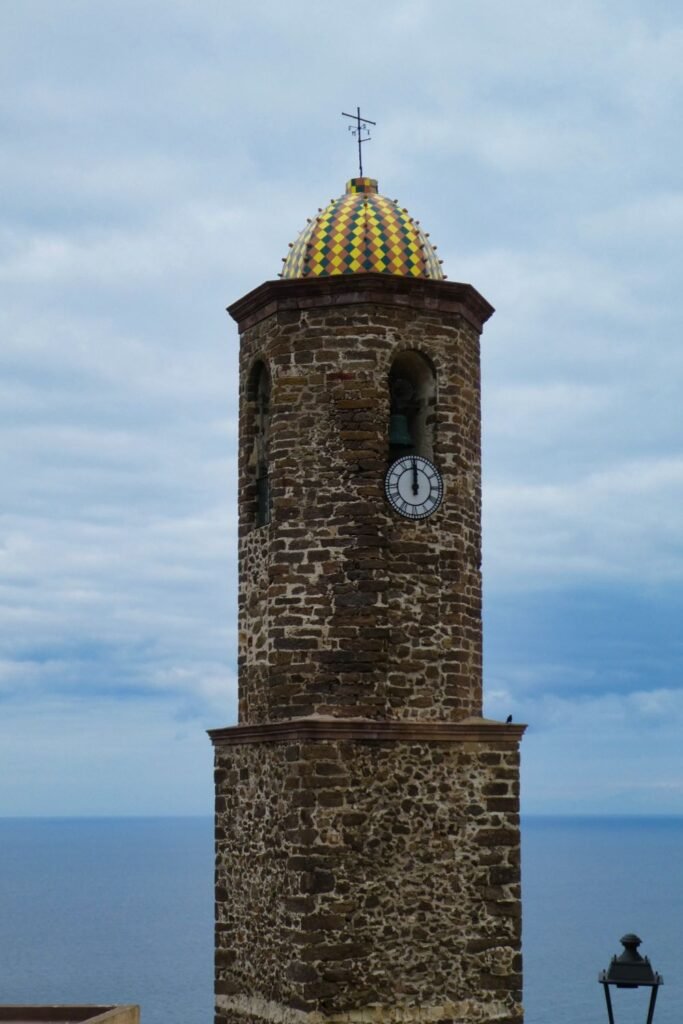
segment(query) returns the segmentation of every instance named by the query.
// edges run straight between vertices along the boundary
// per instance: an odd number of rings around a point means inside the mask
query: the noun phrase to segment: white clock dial
[[[443,480],[437,468],[426,457],[415,455],[406,455],[399,458],[389,467],[385,479],[385,493],[390,504],[400,515],[414,519],[423,519],[432,514],[440,505],[443,497]]]

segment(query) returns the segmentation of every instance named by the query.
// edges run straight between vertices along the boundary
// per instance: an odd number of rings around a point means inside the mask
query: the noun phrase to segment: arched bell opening
[[[434,367],[425,356],[414,350],[407,350],[398,354],[393,361],[389,375],[390,416],[389,421],[389,461],[407,454],[421,455],[433,461],[435,438],[437,381]]]
[[[257,361],[252,368],[247,383],[247,406],[249,413],[247,428],[250,436],[248,465],[251,478],[255,526],[261,526],[270,522],[270,482],[269,457],[271,379],[268,368],[263,361]]]

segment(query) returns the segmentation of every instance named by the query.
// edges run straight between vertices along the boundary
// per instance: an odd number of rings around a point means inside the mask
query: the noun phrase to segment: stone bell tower
[[[521,1000],[518,750],[523,728],[482,719],[480,412],[479,336],[493,308],[470,285],[447,282],[428,237],[402,207],[378,194],[376,181],[358,177],[304,228],[285,260],[281,280],[266,282],[229,307],[240,331],[239,553],[239,725],[211,731],[216,757],[216,1024],[414,1022],[519,1024]]]

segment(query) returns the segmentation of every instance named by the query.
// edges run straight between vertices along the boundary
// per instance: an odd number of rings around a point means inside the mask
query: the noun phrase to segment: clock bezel
[[[414,521],[420,521],[428,518],[436,512],[442,503],[444,495],[444,485],[443,478],[437,466],[429,459],[421,455],[401,455],[390,464],[385,475],[384,486],[385,496],[392,510],[403,518]],[[411,471],[413,460],[417,461],[421,467],[427,467],[433,472],[433,476],[437,483],[436,488],[431,483],[430,475],[426,474],[430,480],[430,500],[436,489],[437,498],[431,507],[420,513],[409,511],[410,503],[402,499],[407,508],[403,509],[399,507],[390,491],[389,483],[396,466],[404,462],[408,464],[406,471]],[[416,508],[425,505],[424,501],[412,507]]]

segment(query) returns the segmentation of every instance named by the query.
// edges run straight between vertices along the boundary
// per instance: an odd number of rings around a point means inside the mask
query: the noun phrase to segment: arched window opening
[[[270,375],[264,362],[258,362],[253,367],[249,378],[247,395],[250,411],[250,425],[253,441],[249,461],[249,467],[254,485],[255,501],[255,519],[257,527],[270,522],[270,486],[269,463],[270,407]]]
[[[407,454],[421,455],[433,461],[434,455],[436,413],[436,375],[431,363],[418,351],[408,350],[397,355],[392,364],[389,376],[390,409],[389,430],[389,457],[390,461]]]

